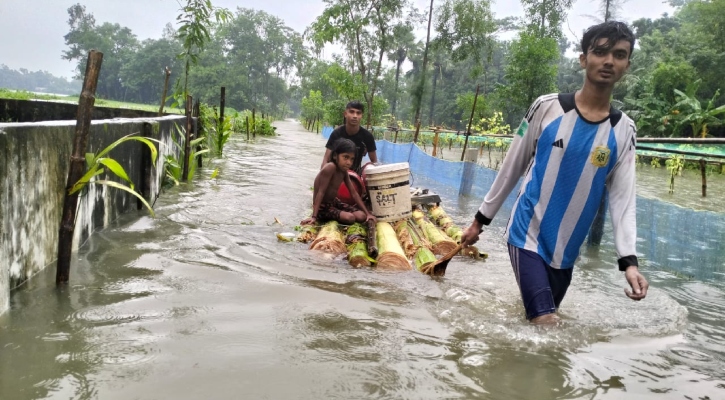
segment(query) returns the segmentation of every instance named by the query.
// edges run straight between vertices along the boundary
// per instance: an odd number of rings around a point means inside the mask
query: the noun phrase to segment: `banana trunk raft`
[[[315,226],[302,226],[296,238],[286,235],[277,235],[280,240],[287,241],[295,240],[304,243],[310,243],[310,249],[337,255],[345,254],[350,265],[354,267],[374,267],[381,270],[402,271],[414,269],[426,274],[440,276],[445,274],[445,269],[433,268],[438,260],[437,256],[444,256],[456,250],[462,234],[461,228],[455,225],[439,205],[427,209],[427,213],[420,209],[414,211],[412,217],[392,223],[382,222],[364,224],[358,223],[345,227],[334,221]],[[487,254],[481,253],[474,247],[460,251],[460,255],[481,259],[487,258]]]

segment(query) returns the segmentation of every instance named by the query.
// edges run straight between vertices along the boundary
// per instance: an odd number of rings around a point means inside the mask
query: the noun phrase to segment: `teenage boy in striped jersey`
[[[639,272],[636,254],[635,155],[636,133],[633,121],[610,104],[613,87],[628,69],[635,41],[632,31],[624,23],[611,21],[590,27],[584,34],[581,45],[580,63],[586,74],[582,89],[573,94],[551,94],[540,97],[532,104],[514,137],[509,151],[495,180],[483,201],[473,221],[463,234],[462,243],[465,247],[476,242],[483,226],[489,224],[523,174],[524,178],[506,230],[509,253],[528,319],[533,323],[554,323],[559,319],[556,313],[571,281],[573,267],[606,189],[608,193],[619,267],[633,291],[625,290],[626,295],[633,300],[645,299],[648,287],[645,277]]]

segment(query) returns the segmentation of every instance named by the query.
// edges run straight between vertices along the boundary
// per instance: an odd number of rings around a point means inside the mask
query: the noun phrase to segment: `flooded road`
[[[277,242],[275,232],[290,232],[311,209],[311,187],[324,151],[324,140],[293,122],[277,122],[279,136],[247,142],[237,135],[225,147],[226,158],[214,161],[192,187],[174,188],[156,203],[157,218],[129,214],[111,228],[93,235],[76,257],[69,288],[55,289],[53,267],[12,293],[10,311],[0,316],[0,399],[362,399],[689,399],[725,399],[725,285],[722,280],[701,281],[643,268],[653,287],[646,300],[636,303],[624,297],[625,282],[611,250],[583,254],[562,307],[563,325],[549,329],[527,325],[501,234],[507,218],[498,218],[482,237],[481,248],[491,254],[487,262],[453,259],[443,280],[433,280],[416,272],[383,273],[368,269],[351,269],[345,261],[308,251],[303,244]],[[460,226],[468,222],[480,203],[479,198],[458,198],[454,189],[427,184],[442,195],[444,208]],[[218,166],[219,179],[207,177]]]

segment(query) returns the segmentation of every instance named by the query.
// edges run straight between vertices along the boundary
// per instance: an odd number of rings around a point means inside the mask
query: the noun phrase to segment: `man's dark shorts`
[[[360,210],[359,208],[353,205],[348,204],[341,201],[336,197],[333,201],[329,202],[322,203],[319,208],[317,218],[321,221],[328,221],[333,220],[340,221],[340,212],[347,212],[352,213]]]
[[[508,247],[512,265],[521,293],[528,320],[547,314],[554,313],[558,308],[566,293],[572,278],[573,268],[563,269],[553,268],[546,264],[540,255],[534,252],[519,248],[509,244]]]

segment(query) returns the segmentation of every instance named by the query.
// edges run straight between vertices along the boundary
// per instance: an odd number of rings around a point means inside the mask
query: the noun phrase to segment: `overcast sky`
[[[87,12],[92,13],[97,23],[110,22],[129,27],[140,40],[148,38],[159,38],[166,23],[174,21],[179,9],[178,0],[0,0],[0,64],[4,64],[13,69],[44,70],[58,76],[71,77],[74,70],[70,62],[61,59],[62,51],[66,49],[63,37],[68,31],[68,8],[78,2],[86,6]],[[224,7],[234,11],[238,7],[261,9],[284,20],[289,27],[301,32],[322,12],[324,4],[322,0],[212,0],[215,6]],[[573,32],[578,35],[594,21],[584,15],[596,13],[596,0],[576,0],[563,31],[574,40]],[[672,10],[661,0],[629,0],[625,5],[625,20],[630,22],[642,17],[655,18]],[[493,10],[497,18],[514,15],[519,17],[523,12],[519,2],[514,0],[493,0]],[[421,9],[426,9],[430,3],[426,0],[414,0]],[[435,0],[438,5],[443,0]]]

